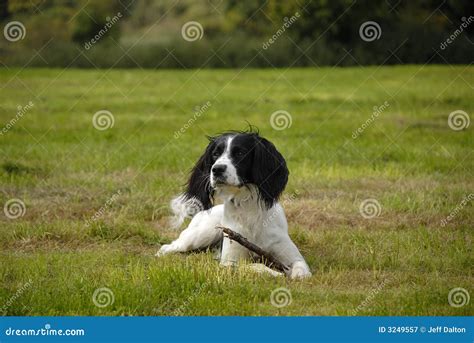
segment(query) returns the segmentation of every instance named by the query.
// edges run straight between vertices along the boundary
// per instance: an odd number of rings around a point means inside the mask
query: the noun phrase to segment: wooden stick
[[[235,241],[246,248],[255,253],[266,260],[270,265],[276,269],[285,273],[289,272],[290,268],[282,263],[273,256],[272,254],[265,251],[256,245],[251,242],[240,234],[226,227],[217,226],[216,228],[222,230],[230,239]]]

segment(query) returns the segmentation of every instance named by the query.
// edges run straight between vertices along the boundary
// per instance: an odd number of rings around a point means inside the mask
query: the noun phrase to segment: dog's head
[[[210,142],[205,151],[192,170],[185,194],[188,199],[197,198],[203,205],[204,209],[212,208],[212,196],[215,189],[230,187],[244,187],[250,185],[255,185],[258,191],[258,195],[263,205],[269,208],[273,206],[286,186],[289,173],[285,160],[272,143],[254,132],[229,132],[215,137],[208,137]]]

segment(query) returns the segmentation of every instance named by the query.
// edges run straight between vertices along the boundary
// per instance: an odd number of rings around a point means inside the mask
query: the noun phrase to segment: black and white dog
[[[261,248],[271,253],[290,269],[287,273],[290,278],[300,278],[312,276],[309,268],[300,252],[288,235],[288,226],[284,211],[278,200],[287,183],[289,173],[285,160],[272,143],[254,132],[228,132],[218,136],[209,138],[210,142],[205,151],[192,170],[185,193],[174,199],[171,203],[172,211],[182,218],[195,214],[188,226],[172,244],[163,245],[156,256],[205,248],[222,242],[221,265],[236,265],[239,261],[252,256],[249,250],[223,236],[222,232],[215,226],[224,226],[236,231]],[[224,203],[213,207],[214,199]]]

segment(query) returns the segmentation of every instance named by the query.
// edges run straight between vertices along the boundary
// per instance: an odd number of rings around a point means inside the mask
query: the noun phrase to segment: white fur
[[[278,202],[268,210],[260,201],[256,186],[251,184],[239,187],[241,181],[231,159],[231,147],[234,136],[228,136],[226,144],[226,148],[214,164],[226,165],[226,169],[223,175],[226,185],[217,184],[214,175],[210,172],[210,184],[214,191],[214,198],[224,203],[204,211],[200,202],[194,198],[189,199],[181,195],[171,201],[171,208],[174,214],[173,226],[180,226],[186,217],[191,217],[192,219],[188,227],[182,231],[178,238],[170,244],[163,245],[156,256],[205,248],[222,241],[222,249],[220,257],[220,264],[226,266],[236,266],[240,261],[251,257],[251,252],[240,244],[223,236],[223,232],[215,227],[220,226],[228,227],[271,254],[288,267],[287,275],[293,279],[312,276],[309,268],[300,252],[288,235],[288,227],[283,208]],[[250,270],[269,273],[276,276],[280,274],[262,266],[254,264],[249,267]]]
[[[277,203],[272,208],[268,209],[261,205],[258,199],[256,186],[250,185],[246,187],[236,187],[224,186],[216,188],[215,196],[223,202],[223,204],[215,206],[209,210],[200,212],[194,216],[189,225],[180,235],[177,239],[170,244],[162,246],[158,252],[157,256],[178,252],[184,252],[201,248],[206,248],[222,239],[222,233],[216,226],[228,227],[244,236],[253,243],[272,254],[284,264],[291,268],[287,274],[292,279],[312,276],[309,268],[299,250],[289,237],[287,221],[282,207]],[[226,266],[238,264],[240,260],[250,258],[250,252],[239,244],[224,237],[222,247],[221,264]]]
[[[172,228],[176,229],[180,227],[186,218],[193,218],[196,214],[200,212],[204,209],[202,204],[199,200],[192,198],[193,199],[188,199],[182,194],[171,200],[170,207],[173,213],[173,216],[170,221],[170,224]]]
[[[223,175],[225,179],[227,184],[236,186],[240,184],[240,179],[237,174],[237,171],[231,160],[230,156],[231,150],[231,144],[234,136],[229,136],[226,143],[226,148],[223,154],[217,159],[213,165],[225,165],[227,168]],[[211,172],[210,181],[210,185],[215,188],[216,185],[216,181],[213,174]]]

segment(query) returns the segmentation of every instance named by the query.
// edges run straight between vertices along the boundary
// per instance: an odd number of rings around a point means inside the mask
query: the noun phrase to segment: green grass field
[[[21,199],[26,206],[23,215],[13,220],[2,211],[0,217],[0,311],[7,315],[450,315],[474,315],[474,300],[461,307],[450,306],[447,293],[459,286],[474,295],[473,201],[461,202],[474,192],[473,125],[457,132],[448,126],[448,115],[460,109],[472,116],[474,112],[474,66],[401,66],[333,69],[156,71],[150,70],[50,70],[44,69],[0,70],[0,122],[3,128],[17,115],[18,107],[33,104],[1,137],[0,202],[2,207],[11,199]],[[159,246],[177,237],[178,232],[169,228],[168,201],[181,190],[187,174],[206,145],[205,135],[232,129],[244,129],[248,122],[258,127],[262,135],[273,141],[286,158],[291,174],[283,199],[292,235],[314,273],[310,280],[294,281],[221,268],[210,252],[154,258]],[[114,116],[114,126],[102,132],[93,127],[92,117],[99,110],[109,110]],[[270,115],[279,109],[291,113],[292,127],[277,131],[270,125]],[[271,305],[271,292],[282,286],[291,292],[292,302],[282,308]],[[381,210],[378,216],[366,220],[358,210],[364,199],[377,199]],[[114,302],[102,308],[92,302],[95,289],[107,286],[113,294]],[[385,101],[389,105],[354,139],[352,133],[362,126]],[[211,106],[196,118],[195,108],[209,101]],[[178,138],[173,137],[194,115],[195,119]],[[440,224],[451,212],[456,212],[444,227]]]

